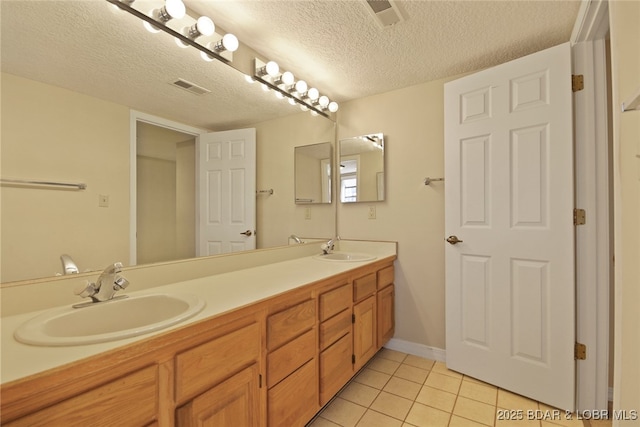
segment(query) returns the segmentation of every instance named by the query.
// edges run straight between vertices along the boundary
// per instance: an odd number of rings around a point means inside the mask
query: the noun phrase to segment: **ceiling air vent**
[[[390,0],[366,0],[369,9],[381,27],[386,27],[391,26],[403,20],[402,16],[395,2]]]
[[[185,90],[197,95],[201,95],[212,92],[205,88],[180,78],[170,83],[177,87]]]

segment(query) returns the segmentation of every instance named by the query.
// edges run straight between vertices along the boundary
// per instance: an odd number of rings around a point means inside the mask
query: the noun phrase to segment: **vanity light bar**
[[[173,19],[165,21],[154,19],[155,13],[146,13],[133,7],[138,2],[129,0],[105,0],[114,6],[135,16],[140,19],[146,24],[147,28],[151,27],[155,30],[162,31],[174,37],[179,42],[186,47],[190,46],[195,48],[200,51],[202,56],[227,62],[233,62],[233,51],[237,50],[238,44],[237,39],[229,33],[223,36],[213,32],[210,37],[195,37],[194,34],[190,37],[189,33],[185,34],[182,32],[186,20],[186,27],[191,28],[199,22],[188,15],[178,19]],[[231,45],[233,47],[218,48],[216,43],[209,43],[205,41],[201,44],[196,39],[200,40],[207,39],[223,40],[227,36],[227,46]],[[165,2],[153,2],[145,1],[140,3],[147,7],[156,3],[160,4],[163,9]],[[170,23],[176,27],[179,25],[179,29],[177,30],[169,26]],[[151,7],[147,12],[151,12],[156,9]],[[230,40],[235,43],[229,43]]]
[[[311,111],[311,114],[318,114],[328,118],[329,116],[328,112],[335,113],[338,109],[338,104],[334,101],[330,101],[327,96],[320,96],[316,88],[308,88],[307,83],[302,80],[293,81],[293,75],[288,71],[281,71],[274,61],[265,62],[255,57],[254,75],[254,79],[260,81],[266,87],[275,91],[278,96],[289,101],[293,105],[299,104],[304,111]]]

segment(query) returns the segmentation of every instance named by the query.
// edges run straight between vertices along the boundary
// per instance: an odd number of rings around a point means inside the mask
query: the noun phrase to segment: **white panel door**
[[[255,128],[209,133],[200,136],[198,142],[199,161],[198,182],[199,218],[197,256],[212,255],[254,249],[256,244],[255,234],[256,214],[256,138]]]
[[[573,218],[574,198],[571,71],[570,48],[567,43],[445,84],[445,237],[454,236],[462,242],[445,242],[446,270],[446,359],[449,368],[558,408],[573,410],[575,392],[574,363],[575,321],[574,234]]]

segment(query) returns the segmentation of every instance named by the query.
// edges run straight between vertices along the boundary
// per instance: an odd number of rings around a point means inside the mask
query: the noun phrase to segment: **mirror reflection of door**
[[[137,264],[143,264],[195,257],[196,242],[195,183],[196,169],[195,136],[144,122],[137,121],[137,154],[136,158],[137,194],[136,224],[137,228]]]

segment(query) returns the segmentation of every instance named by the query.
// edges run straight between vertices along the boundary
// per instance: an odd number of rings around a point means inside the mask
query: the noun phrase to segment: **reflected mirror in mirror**
[[[1,58],[2,145],[1,158],[2,177],[87,184],[84,190],[3,184],[1,188],[1,283],[56,276],[63,272],[60,255],[69,254],[80,272],[97,271],[118,260],[127,265],[137,247],[131,247],[130,232],[135,226],[136,216],[131,217],[131,178],[137,175],[131,159],[132,112],[141,112],[198,129],[200,133],[256,128],[258,150],[256,161],[256,189],[274,189],[275,195],[250,195],[256,199],[256,245],[258,249],[286,245],[290,234],[335,236],[335,204],[318,206],[311,220],[305,220],[294,208],[293,162],[285,162],[299,141],[312,137],[314,141],[334,141],[335,123],[324,117],[314,117],[262,90],[259,84],[247,82],[243,73],[222,62],[205,62],[195,50],[178,48],[172,37],[164,33],[152,34],[146,31],[138,18],[117,10],[107,1],[40,1],[36,2],[3,0],[0,27],[2,43]],[[177,229],[175,255],[152,253],[157,247],[152,239],[141,243],[148,249],[137,264],[193,257],[193,235],[182,236],[179,229],[193,225],[179,225]],[[198,96],[172,83],[182,79],[211,91]],[[242,44],[237,57],[254,58],[253,52]],[[149,204],[147,214],[157,217],[158,210]],[[151,176],[145,176],[147,184],[158,182]]]
[[[332,167],[331,142],[303,146],[294,147],[295,172],[295,204],[310,204],[331,203],[332,175]]]
[[[340,192],[340,201],[344,203],[381,201],[385,200],[384,157],[384,137],[382,133],[377,133],[339,140],[339,159],[340,179],[339,184]]]

